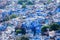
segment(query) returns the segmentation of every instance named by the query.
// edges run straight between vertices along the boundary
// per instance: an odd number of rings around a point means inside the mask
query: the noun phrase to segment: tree
[[[22,29],[21,31],[19,24],[16,28],[15,26],[15,32],[17,36],[20,32],[21,34]]]
[[[50,28],[50,26],[48,25],[44,26],[41,28],[42,33],[43,32],[47,32],[47,28]]]
[[[31,1],[28,1],[27,4],[28,5],[32,5],[35,4]]]
[[[25,3],[29,0],[18,0],[18,4],[24,5],[22,4]]]
[[[22,27],[21,28],[17,27],[16,26],[15,31],[16,35],[19,34],[25,35],[26,33],[26,29]]]
[[[18,16],[16,14],[12,14],[11,16],[10,14],[10,19],[15,18]]]
[[[16,35],[20,33],[21,33],[22,30],[21,29],[17,29],[16,31]]]
[[[50,30],[55,30],[53,31],[60,30],[60,25],[56,23],[52,23],[51,25],[50,23]]]
[[[33,5],[35,3],[33,1],[27,0],[18,0],[18,4],[24,5],[22,4],[25,3],[27,5]]]
[[[48,37],[48,29],[51,27],[48,25],[46,25],[42,27],[41,30],[41,34],[43,35],[47,35]]]
[[[23,2],[22,8],[26,8],[26,4],[24,3]]]

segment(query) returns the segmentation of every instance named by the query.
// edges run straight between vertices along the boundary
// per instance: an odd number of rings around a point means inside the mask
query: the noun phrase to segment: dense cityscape
[[[60,40],[60,0],[0,0],[0,40]]]

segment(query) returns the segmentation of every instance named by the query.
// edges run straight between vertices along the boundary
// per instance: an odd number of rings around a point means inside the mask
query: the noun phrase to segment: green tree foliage
[[[13,15],[8,16],[10,15],[5,15],[5,16],[2,21],[2,22],[7,21],[13,18],[16,18],[18,16],[15,14],[11,14]]]
[[[25,3],[27,5],[33,5],[35,3],[29,0],[18,0],[18,4],[24,5],[23,4]]]
[[[30,1],[29,2],[28,0],[27,5],[33,5],[34,3]]]
[[[12,14],[11,16],[10,14],[10,19],[15,18],[18,16],[16,14]]]
[[[24,4],[23,2],[22,8],[26,8],[25,2]]]
[[[47,28],[50,28],[50,26],[46,25],[47,26],[43,26],[41,29],[42,32],[47,32]]]
[[[44,25],[41,29],[42,32],[47,32],[47,29],[48,27],[50,31],[55,30],[53,31],[60,30],[60,25],[56,23],[52,23],[52,24],[45,26]]]
[[[20,33],[22,30],[18,29],[16,30],[16,34]]]
[[[52,23],[50,26],[50,29],[53,30],[60,30],[60,25],[56,23]]]
[[[26,32],[25,28],[20,27],[22,28],[16,27],[15,30],[16,35],[20,34],[25,35],[26,33]]]
[[[25,3],[29,0],[18,0],[18,4],[24,5],[22,4]]]

